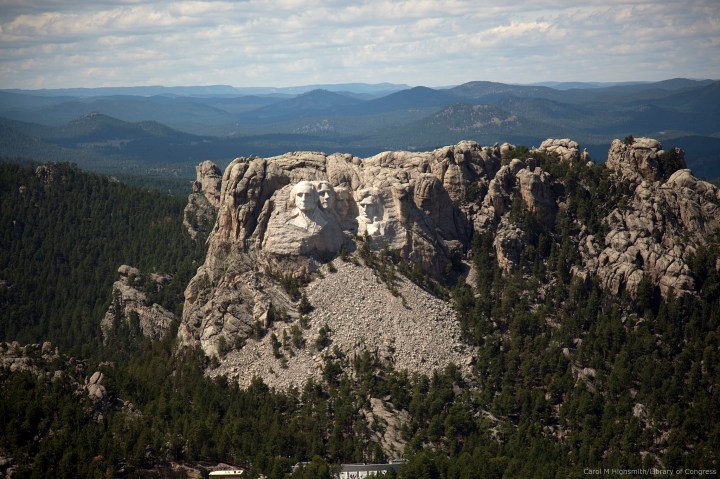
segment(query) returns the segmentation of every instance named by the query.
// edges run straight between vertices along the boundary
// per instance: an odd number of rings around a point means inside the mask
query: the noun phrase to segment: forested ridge
[[[53,360],[37,354],[29,360],[45,373],[0,369],[0,454],[18,477],[149,477],[171,461],[229,463],[248,468],[251,477],[329,477],[336,463],[375,462],[388,460],[373,436],[384,424],[363,414],[372,398],[380,398],[394,409],[407,411],[409,420],[401,426],[408,462],[397,474],[403,478],[584,477],[585,468],[720,469],[720,281],[720,236],[715,236],[693,254],[690,266],[696,287],[695,295],[664,298],[648,279],[642,282],[637,295],[609,295],[594,278],[572,275],[579,255],[572,243],[577,218],[597,233],[604,228],[598,218],[623,201],[623,186],[612,185],[603,166],[570,167],[539,157],[542,167],[567,185],[568,206],[553,225],[543,225],[517,201],[511,217],[528,235],[520,266],[510,274],[499,270],[490,235],[475,234],[470,256],[476,273],[473,283],[442,284],[454,302],[465,340],[477,350],[472,375],[466,378],[452,365],[428,377],[391,369],[370,353],[352,359],[338,353],[324,362],[323,380],[284,393],[271,390],[258,379],[245,391],[223,379],[208,379],[203,373],[210,361],[196,349],[178,352],[174,329],[159,343],[131,339],[103,346],[98,324],[111,302],[111,289],[119,264],[130,264],[145,272],[168,272],[175,278],[157,300],[179,314],[183,288],[202,258],[202,244],[192,243],[180,226],[185,199],[136,189],[61,164],[38,173],[31,167],[0,164],[2,245],[0,263],[0,340],[34,344],[50,340],[62,354]],[[107,399],[94,403],[81,388],[94,370],[103,372]],[[299,461],[311,461],[306,468],[291,469]],[[80,369],[70,356],[82,357]],[[64,372],[53,381],[54,370]]]
[[[3,318],[0,324],[0,337],[25,343],[49,340],[66,351],[88,358],[99,354],[99,331],[96,324],[110,305],[112,284],[117,277],[117,269],[122,264],[132,265],[147,273],[158,272],[175,274],[174,279],[165,293],[164,307],[180,311],[182,300],[182,291],[202,258],[202,245],[192,242],[182,230],[182,212],[187,199],[131,187],[101,176],[85,173],[68,164],[41,166],[36,175],[34,167],[3,163],[0,170],[2,238],[0,252],[0,303]]]

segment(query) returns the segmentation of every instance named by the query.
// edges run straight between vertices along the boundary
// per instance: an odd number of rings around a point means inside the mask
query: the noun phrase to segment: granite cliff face
[[[272,385],[286,387],[319,374],[324,357],[372,351],[397,367],[424,372],[451,362],[469,366],[474,359],[465,353],[450,304],[407,282],[400,274],[369,273],[368,254],[391,257],[442,281],[452,269],[457,274],[467,260],[474,231],[493,234],[496,260],[505,271],[522,271],[521,254],[528,235],[511,213],[520,206],[551,231],[561,213],[568,211],[567,184],[542,167],[538,158],[551,158],[569,168],[607,168],[612,186],[632,192],[602,220],[604,234],[592,235],[581,221],[573,218],[580,233],[572,238],[581,259],[572,269],[577,275],[596,275],[613,294],[627,289],[633,295],[642,277],[647,277],[665,294],[693,294],[694,282],[687,269],[687,256],[720,226],[720,195],[717,188],[682,169],[663,180],[661,145],[655,140],[640,138],[629,144],[613,141],[606,166],[593,166],[574,140],[551,138],[524,156],[511,144],[483,147],[470,141],[428,152],[386,152],[364,159],[345,154],[298,152],[271,158],[237,158],[224,171],[219,195],[217,219],[209,237],[206,261],[186,289],[184,315],[178,332],[182,345],[200,345],[207,355],[219,358],[216,373],[228,374],[244,385],[256,374]],[[302,290],[304,299],[316,308],[308,311],[299,299]]]
[[[688,169],[676,170],[666,181],[661,177],[659,165],[664,152],[659,142],[645,138],[640,138],[627,145],[615,139],[609,152],[607,167],[616,173],[619,180],[627,182],[631,193],[625,206],[614,210],[604,219],[610,231],[603,238],[585,237],[580,249],[586,268],[600,277],[605,287],[616,294],[625,289],[634,292],[641,279],[646,276],[659,287],[663,297],[672,292],[676,295],[691,294],[695,286],[687,265],[688,256],[720,228],[720,191],[713,184],[696,179]]]
[[[293,153],[274,158],[237,159],[228,166],[223,177],[217,222],[209,238],[207,260],[186,290],[186,302],[179,334],[182,344],[199,344],[209,356],[222,356],[220,371],[245,384],[256,374],[274,386],[288,386],[320,373],[323,358],[331,354],[331,348],[314,346],[326,326],[331,330],[329,344],[347,354],[392,349],[396,352],[386,358],[400,367],[428,372],[451,361],[459,364],[468,361],[459,341],[459,335],[450,304],[440,301],[398,276],[393,290],[377,280],[367,268],[335,259],[336,267],[324,265],[343,251],[357,259],[357,245],[365,240],[371,250],[388,249],[439,278],[455,260],[463,257],[472,234],[472,225],[462,208],[470,185],[486,184],[500,166],[499,150],[468,142],[426,153],[388,152],[368,159],[317,153]],[[315,279],[306,289],[310,304],[324,304],[306,315],[303,340],[308,347],[296,348],[286,365],[272,350],[272,337],[285,337],[300,318],[298,298],[288,293],[287,282],[304,282],[309,274]],[[334,315],[325,303],[342,305],[347,308]],[[310,208],[302,204],[305,193],[316,195]],[[429,344],[424,332],[437,329],[434,344]],[[438,314],[427,314],[426,305],[435,304]],[[384,321],[393,321],[393,327],[383,327]]]
[[[196,181],[193,182],[193,193],[189,195],[188,202],[183,215],[183,223],[191,238],[196,239],[200,236],[204,237],[209,233],[213,226],[219,205],[220,192],[221,188],[222,173],[216,164],[210,161],[205,161],[196,167]]]

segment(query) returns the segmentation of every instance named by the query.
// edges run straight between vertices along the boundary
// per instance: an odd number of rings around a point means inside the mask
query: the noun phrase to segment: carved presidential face
[[[373,196],[367,196],[360,201],[359,204],[360,215],[368,220],[373,221],[375,216],[377,216],[377,207],[375,199]]]
[[[292,194],[295,205],[299,210],[305,213],[309,213],[315,210],[318,205],[318,193],[313,184],[307,181],[301,181],[292,189]]]
[[[342,217],[346,216],[351,213],[351,202],[354,203],[352,196],[350,192],[347,188],[343,187],[338,187],[335,191],[335,209]]]
[[[329,210],[335,208],[336,195],[332,185],[324,181],[319,183],[318,187],[318,191],[320,204],[324,209]]]

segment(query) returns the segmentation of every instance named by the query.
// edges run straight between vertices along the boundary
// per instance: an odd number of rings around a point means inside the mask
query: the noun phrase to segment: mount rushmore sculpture
[[[351,252],[364,240],[375,251],[385,247],[434,276],[441,277],[456,257],[463,255],[472,234],[473,223],[465,209],[466,190],[471,183],[488,183],[500,167],[499,148],[483,148],[472,141],[429,152],[389,152],[363,159],[347,154],[328,155],[311,152],[297,152],[271,158],[237,158],[227,167],[223,175],[217,219],[207,241],[207,257],[186,289],[183,320],[178,333],[183,344],[199,344],[207,354],[216,354],[219,338],[242,338],[252,336],[256,323],[268,322],[268,311],[284,308],[291,312],[296,306],[279,284],[291,277],[299,278],[318,270],[344,250]]]
[[[377,241],[392,240],[390,228],[386,232],[385,209],[382,195],[372,189],[364,189],[357,192],[353,197],[346,188],[340,187],[340,194],[329,181],[315,181],[301,180],[287,191],[287,187],[279,192],[274,210],[269,219],[265,236],[262,245],[262,250],[268,253],[283,255],[312,255],[318,253],[337,253],[343,244],[348,244],[349,235],[366,235]]]
[[[541,168],[533,157],[514,158],[514,146],[506,144],[483,147],[474,142],[466,141],[427,152],[386,152],[364,159],[352,155],[297,152],[270,158],[239,158],[230,163],[223,175],[217,219],[209,236],[206,260],[188,286],[179,336],[184,344],[200,344],[208,354],[217,349],[218,339],[250,336],[254,323],[267,316],[271,304],[292,310],[296,304],[277,285],[289,277],[298,278],[316,271],[346,248],[350,252],[364,240],[375,250],[386,248],[432,277],[443,278],[450,268],[467,260],[474,231],[492,233],[495,259],[504,271],[516,270],[526,235],[509,217],[516,199],[543,224],[551,226],[568,206],[564,183]],[[702,244],[718,226],[720,193],[714,185],[695,179],[688,170],[679,170],[666,180],[657,175],[658,162],[664,152],[658,141],[640,137],[627,144],[617,140],[611,145],[606,166],[614,182],[628,184],[628,201],[634,208],[614,208],[602,221],[608,232],[596,237],[582,224],[574,240],[581,260],[575,267],[575,275],[597,274],[603,285],[615,293],[623,289],[634,292],[641,277],[649,277],[663,295],[693,294],[693,279],[687,274],[688,245]],[[553,156],[570,165],[586,165],[588,160],[574,141],[549,139],[529,153]]]

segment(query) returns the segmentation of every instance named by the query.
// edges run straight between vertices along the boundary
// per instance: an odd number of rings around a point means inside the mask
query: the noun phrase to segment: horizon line
[[[158,88],[167,89],[196,88],[229,88],[237,90],[250,90],[254,89],[271,90],[289,90],[307,88],[311,87],[360,85],[374,87],[381,87],[385,85],[392,87],[406,87],[410,88],[423,87],[438,89],[445,89],[476,82],[482,82],[521,86],[534,86],[552,84],[568,84],[605,85],[630,84],[649,84],[676,80],[703,81],[719,81],[719,79],[707,78],[672,77],[659,80],[627,80],[605,81],[561,80],[545,80],[528,83],[506,82],[487,80],[471,80],[461,83],[429,86],[429,85],[386,82],[371,83],[367,82],[314,83],[280,86],[266,86],[262,85],[242,86],[221,83],[172,85],[158,84],[129,85],[95,86],[72,86],[30,89],[17,87],[0,87],[0,91],[6,91],[13,90],[35,92],[62,90],[83,90],[122,89]]]

